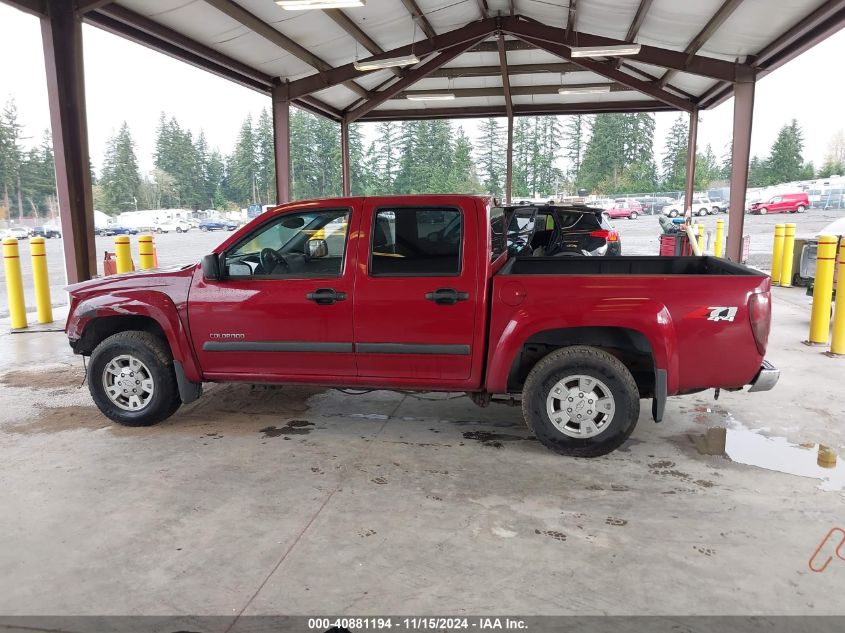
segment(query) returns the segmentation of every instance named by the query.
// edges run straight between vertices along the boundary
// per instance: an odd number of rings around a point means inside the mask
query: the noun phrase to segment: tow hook
[[[714,391],[714,400],[718,400],[720,396],[721,389],[717,387]]]

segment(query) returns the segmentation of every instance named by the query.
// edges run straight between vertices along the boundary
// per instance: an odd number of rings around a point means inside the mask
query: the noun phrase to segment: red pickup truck
[[[176,269],[128,273],[70,285],[71,305],[66,329],[73,351],[89,357],[88,380],[92,398],[104,414],[121,425],[153,425],[200,396],[203,382],[308,383],[338,387],[466,392],[481,407],[496,399],[521,400],[525,421],[541,442],[558,453],[579,456],[600,456],[620,446],[634,429],[640,414],[640,398],[651,398],[653,419],[661,421],[667,396],[712,388],[766,390],[776,383],[779,371],[764,360],[770,324],[770,282],[767,276],[737,264],[711,257],[508,257],[507,224],[510,211],[481,196],[429,195],[334,199],[289,203],[263,214],[230,236],[200,263]]]

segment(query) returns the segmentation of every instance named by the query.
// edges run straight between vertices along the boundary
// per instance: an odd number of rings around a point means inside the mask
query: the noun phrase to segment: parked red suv
[[[764,215],[768,213],[804,213],[809,207],[809,201],[807,193],[795,193],[791,194],[781,194],[773,196],[767,201],[756,202],[751,204],[749,209],[750,213]]]
[[[643,208],[640,203],[633,199],[617,199],[612,207],[604,210],[604,214],[611,219],[626,218],[633,220],[643,213]]]

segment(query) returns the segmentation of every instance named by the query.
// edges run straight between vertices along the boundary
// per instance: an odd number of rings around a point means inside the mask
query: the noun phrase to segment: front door
[[[375,202],[367,202],[361,221],[354,315],[354,329],[359,377],[383,377],[382,384],[422,386],[469,379],[473,355],[484,352],[473,348],[477,302],[478,230],[474,217],[467,218],[464,210],[449,204],[414,206],[379,205]]]
[[[191,335],[203,373],[213,379],[215,374],[243,375],[244,379],[264,380],[288,378],[319,381],[331,376],[355,376],[352,323],[352,302],[354,241],[350,223],[360,220],[360,213],[353,216],[351,208],[309,208],[305,210],[292,210],[272,217],[220,254],[223,280],[205,280],[198,269],[190,295],[189,320]]]

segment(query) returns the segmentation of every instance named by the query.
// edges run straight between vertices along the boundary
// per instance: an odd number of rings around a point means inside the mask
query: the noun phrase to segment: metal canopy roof
[[[359,8],[299,11],[288,11],[269,0],[70,0],[86,21],[260,91],[279,94],[302,107],[337,120],[355,121],[478,116],[707,109],[731,97],[736,82],[753,81],[840,29],[845,23],[845,0],[373,0]],[[639,54],[616,58],[571,58],[569,46],[615,45],[630,42],[642,44]],[[352,61],[405,55],[414,52],[421,60],[416,66],[363,72],[354,69]],[[594,94],[558,94],[559,87],[608,86],[609,92]],[[43,0],[5,0],[34,13],[44,14]],[[450,101],[420,101],[407,98],[420,93],[453,93]]]

